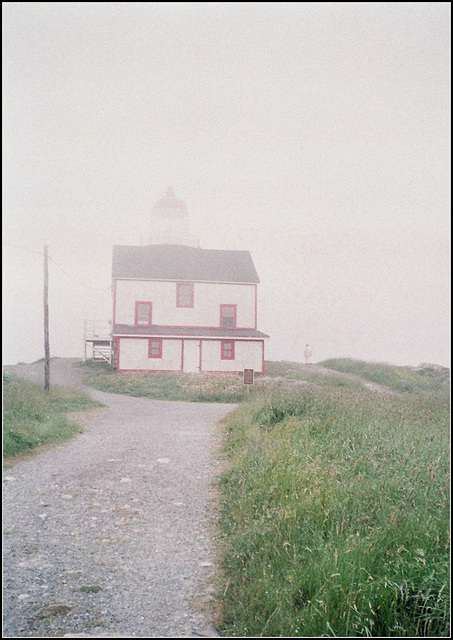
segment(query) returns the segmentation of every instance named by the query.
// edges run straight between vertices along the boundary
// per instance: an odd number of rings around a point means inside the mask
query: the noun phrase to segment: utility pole
[[[48,246],[44,246],[44,338],[45,360],[45,364],[44,375],[45,373],[44,387],[46,391],[50,391],[50,359],[49,336],[49,319],[48,296]]]

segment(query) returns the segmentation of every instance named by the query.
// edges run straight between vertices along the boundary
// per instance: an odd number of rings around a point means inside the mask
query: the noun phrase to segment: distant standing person
[[[311,364],[311,361],[312,351],[309,346],[307,343],[304,351],[304,355],[306,362],[306,364]]]

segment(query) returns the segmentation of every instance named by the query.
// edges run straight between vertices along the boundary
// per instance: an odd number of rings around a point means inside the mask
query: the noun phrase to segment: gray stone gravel
[[[212,581],[215,563],[210,524],[213,518],[210,506],[212,483],[219,469],[213,450],[218,444],[220,432],[216,425],[235,405],[152,401],[90,390],[90,394],[108,406],[78,415],[86,431],[69,443],[17,462],[4,470],[3,489],[4,554],[3,559],[3,637],[89,637],[213,637],[216,633],[212,626]],[[62,369],[64,383],[81,381],[76,361],[61,361],[53,366],[53,383],[58,381],[57,368]],[[7,369],[28,378],[33,365],[18,365]]]

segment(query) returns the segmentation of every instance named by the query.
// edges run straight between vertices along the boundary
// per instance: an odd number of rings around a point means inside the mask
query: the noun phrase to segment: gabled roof
[[[161,245],[151,245],[147,246],[113,246],[112,278],[123,278],[181,281],[220,282],[237,283],[258,283],[259,279],[249,251],[221,250],[207,250],[185,246]]]

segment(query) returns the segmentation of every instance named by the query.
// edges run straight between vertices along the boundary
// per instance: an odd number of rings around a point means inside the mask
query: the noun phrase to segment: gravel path
[[[213,517],[209,509],[211,483],[219,469],[212,453],[220,438],[216,423],[236,405],[165,402],[103,393],[86,388],[93,397],[104,403],[107,407],[76,415],[87,430],[70,443],[41,453],[34,458],[19,461],[4,471],[4,574],[4,637],[51,637],[74,634],[110,637],[212,637],[216,634],[212,626],[212,580],[214,569],[214,554],[209,525]],[[51,380],[79,384],[82,375],[75,360],[63,359],[51,363]],[[6,369],[32,379],[37,375],[42,380],[42,365],[17,365]]]

